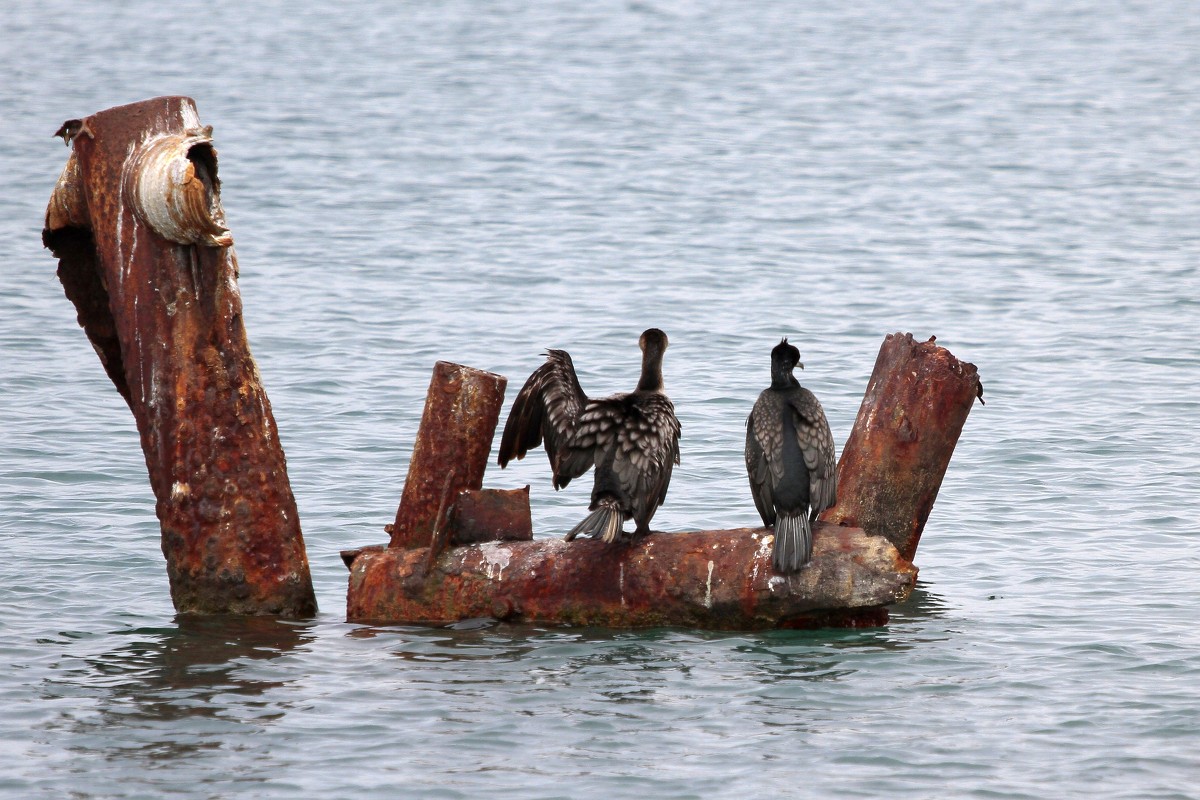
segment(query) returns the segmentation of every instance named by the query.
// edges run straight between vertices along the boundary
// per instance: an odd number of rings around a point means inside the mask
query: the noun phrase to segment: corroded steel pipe
[[[224,220],[211,128],[202,128],[192,99],[164,96],[67,122],[59,132],[74,149],[48,205],[43,240],[59,260],[59,276],[104,367],[134,413],[155,497],[174,605],[179,612],[267,613],[306,617],[317,610],[298,516],[273,415],[245,337],[232,238]]]
[[[838,469],[838,503],[822,515],[823,520],[861,527],[868,532],[885,537],[911,562],[962,428],[976,398],[982,399],[982,387],[975,365],[960,361],[933,340],[917,343],[910,334],[888,334],[881,348],[851,435],[844,446]]]
[[[427,568],[425,549],[367,548],[347,555],[351,569],[347,614],[349,621],[442,623],[483,616],[522,621],[624,627],[669,625],[716,629],[755,629],[833,624],[880,624],[886,620],[886,605],[907,599],[918,572],[885,541],[855,528],[821,525],[815,537],[813,561],[799,573],[781,577],[771,570],[772,537],[767,531],[750,529],[653,534],[629,544],[607,545],[597,540],[489,542],[449,549]]]
[[[444,495],[454,500],[462,490],[480,490],[503,400],[507,379],[500,375],[439,360],[434,368],[402,496],[391,532],[390,547],[427,547]]]

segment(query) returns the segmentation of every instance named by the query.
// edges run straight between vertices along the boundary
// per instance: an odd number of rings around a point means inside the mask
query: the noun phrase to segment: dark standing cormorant
[[[669,341],[662,331],[652,327],[641,335],[639,344],[643,354],[641,377],[635,391],[599,399],[589,399],[581,388],[568,352],[548,349],[546,362],[531,374],[515,399],[503,432],[498,461],[502,469],[513,457],[520,459],[544,440],[552,471],[555,490],[563,487],[595,465],[594,483],[589,509],[593,512],[566,535],[567,542],[584,533],[611,543],[622,534],[624,521],[632,517],[636,522],[635,536],[649,534],[649,522],[664,500],[674,465],[679,463],[680,424],[663,387],[662,360]]]
[[[802,367],[799,350],[784,339],[772,350],[772,384],[758,398],[747,421],[745,459],[754,502],[765,525],[774,527],[773,563],[776,572],[787,573],[798,571],[811,558],[812,540],[811,526],[822,511],[836,503],[836,467],[833,438],[822,406],[812,392],[802,387],[793,375],[794,366]]]

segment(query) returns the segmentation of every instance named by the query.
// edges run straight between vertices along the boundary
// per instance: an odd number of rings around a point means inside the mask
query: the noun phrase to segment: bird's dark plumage
[[[649,522],[665,498],[674,465],[679,463],[680,426],[672,403],[663,390],[662,359],[669,342],[662,331],[652,328],[643,333],[639,342],[643,353],[641,378],[635,391],[599,399],[588,399],[579,384],[570,356],[563,350],[548,350],[546,362],[531,374],[514,401],[502,435],[498,461],[501,468],[514,458],[519,459],[544,441],[556,490],[595,466],[590,515],[565,536],[568,541],[581,534],[599,536],[608,543],[620,537],[625,519],[635,519],[637,535],[649,533]]]
[[[760,394],[747,421],[745,458],[752,495],[764,525],[773,527],[775,535],[773,561],[776,572],[787,573],[799,570],[811,557],[812,538],[811,529],[819,514],[836,503],[836,465],[833,439],[823,408],[812,392],[799,385],[792,372],[795,366],[803,367],[799,360],[799,351],[784,338],[772,351],[772,385]]]

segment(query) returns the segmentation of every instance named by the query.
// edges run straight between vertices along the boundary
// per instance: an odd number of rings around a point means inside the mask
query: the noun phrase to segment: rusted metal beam
[[[163,97],[111,109],[65,124],[59,133],[74,148],[48,206],[43,241],[59,260],[59,276],[104,367],[135,416],[155,498],[174,605],[179,612],[313,615],[317,609],[299,521],[274,418],[246,339],[232,238],[223,214],[211,128],[201,127],[193,100],[185,97]]]
[[[923,530],[966,419],[977,397],[982,401],[983,389],[975,365],[960,361],[933,340],[917,343],[911,334],[888,334],[882,346],[850,437],[843,448],[838,470],[838,504],[821,515],[824,520],[855,526],[888,539],[908,561],[913,560]]]
[[[439,360],[434,368],[401,499],[391,531],[390,547],[428,547],[443,497],[447,494],[453,501],[463,490],[480,490],[508,379],[500,375]],[[447,476],[452,476],[447,486]]]
[[[755,529],[653,534],[626,545],[606,545],[596,540],[545,540],[483,543],[449,549],[427,569],[425,549],[369,548],[348,555],[350,570],[347,617],[354,622],[444,623],[481,616],[524,621],[626,627],[669,625],[717,629],[753,629],[823,625],[881,624],[886,618],[885,606],[907,598],[917,571],[884,540],[854,528],[823,525],[816,532],[812,562],[799,573],[781,577],[772,571],[770,531]]]

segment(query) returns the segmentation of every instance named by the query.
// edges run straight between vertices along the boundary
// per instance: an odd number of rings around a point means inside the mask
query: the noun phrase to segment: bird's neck
[[[636,390],[647,392],[659,392],[663,390],[662,362],[662,354],[648,353],[643,358],[641,374]]]
[[[790,370],[773,371],[771,388],[778,391],[782,391],[794,389],[799,387],[799,383]]]

